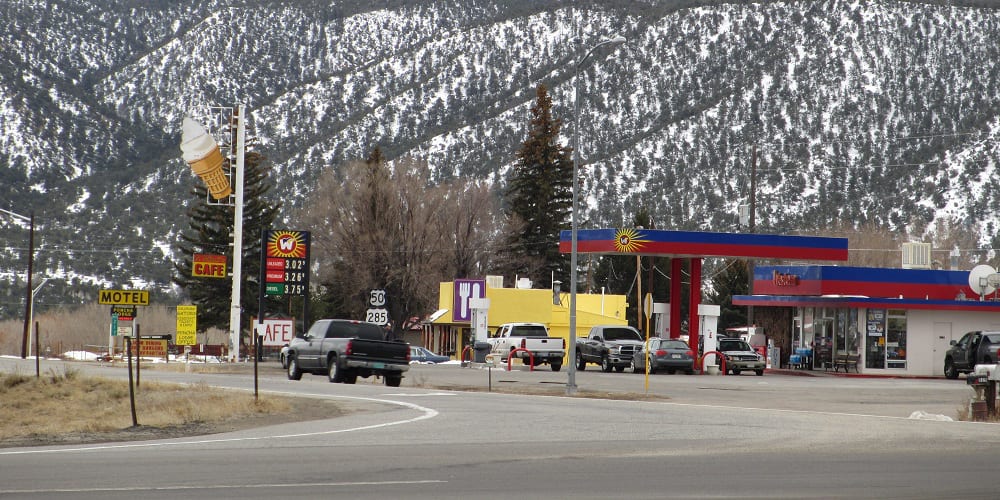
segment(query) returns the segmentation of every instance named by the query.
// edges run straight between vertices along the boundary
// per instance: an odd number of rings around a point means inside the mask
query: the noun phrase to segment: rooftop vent
[[[931,243],[902,243],[902,269],[931,269]]]

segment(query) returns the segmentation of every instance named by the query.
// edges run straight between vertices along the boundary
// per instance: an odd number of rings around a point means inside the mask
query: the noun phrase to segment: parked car
[[[725,357],[725,366],[727,374],[740,375],[743,370],[752,370],[759,376],[763,376],[766,366],[766,361],[764,357],[753,349],[746,341],[739,338],[731,338],[719,337],[718,342],[717,351],[721,352]]]
[[[433,364],[446,362],[452,359],[448,356],[436,354],[425,348],[420,346],[410,346],[410,364]]]
[[[638,373],[645,373],[646,367],[647,351],[649,360],[649,373],[652,374],[658,371],[665,371],[669,374],[673,374],[679,370],[687,374],[693,374],[694,353],[687,343],[678,339],[665,339],[654,337],[640,347],[631,360],[633,372]]]
[[[945,352],[944,367],[944,373],[947,379],[956,379],[960,373],[968,373],[974,370],[976,364],[992,364],[997,362],[1000,357],[1000,331],[973,331],[967,333],[957,341],[951,341],[951,347]]]
[[[287,369],[289,344],[285,344],[280,351],[279,358],[282,368],[283,369]]]
[[[621,373],[627,367],[631,365],[632,357],[643,341],[642,335],[635,329],[626,325],[594,325],[586,338],[578,338],[576,345],[576,359],[577,369],[584,370],[587,363],[598,363],[604,372],[610,372],[614,369]]]

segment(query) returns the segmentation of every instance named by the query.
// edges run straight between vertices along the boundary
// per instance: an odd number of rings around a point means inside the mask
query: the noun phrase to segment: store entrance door
[[[952,339],[952,323],[934,323],[933,328],[933,344],[931,365],[932,367],[932,375],[943,375],[944,356],[946,352],[950,347],[950,343]]]

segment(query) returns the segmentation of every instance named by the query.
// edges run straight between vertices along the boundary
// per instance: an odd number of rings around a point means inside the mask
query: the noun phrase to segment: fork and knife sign
[[[471,312],[469,307],[470,299],[475,298],[485,298],[485,284],[484,280],[456,280],[455,284],[457,291],[456,295],[457,309],[454,320],[471,321]]]

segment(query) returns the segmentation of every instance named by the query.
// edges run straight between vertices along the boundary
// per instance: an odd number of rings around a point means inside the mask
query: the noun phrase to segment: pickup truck
[[[288,379],[300,380],[304,372],[328,376],[331,382],[353,384],[359,376],[365,378],[374,375],[383,376],[386,386],[399,387],[403,373],[409,369],[410,350],[408,343],[383,340],[384,330],[376,324],[348,320],[324,319],[315,322],[304,335],[294,338],[289,344],[286,357]]]
[[[490,351],[494,354],[499,354],[504,362],[507,362],[511,352],[517,349],[525,349],[532,354],[521,350],[514,353],[514,357],[521,359],[526,363],[530,363],[529,358],[533,355],[535,365],[548,363],[554,372],[560,371],[565,353],[565,340],[559,337],[549,337],[546,325],[539,323],[507,323],[499,326],[495,333],[488,341],[492,346]]]
[[[956,379],[960,373],[971,373],[977,364],[992,364],[997,362],[1000,357],[998,350],[1000,346],[1000,331],[973,331],[967,333],[958,341],[951,341],[951,347],[945,352],[944,367],[944,373],[947,379]]]
[[[587,362],[599,364],[604,372],[610,372],[614,370],[621,372],[631,364],[634,353],[641,348],[643,341],[642,335],[635,329],[629,326],[617,325],[597,325],[592,327],[588,336],[577,340],[576,351],[576,362],[578,370],[585,370]]]

